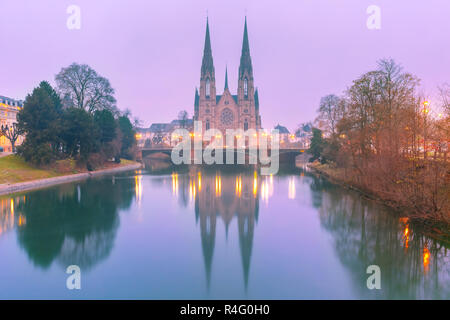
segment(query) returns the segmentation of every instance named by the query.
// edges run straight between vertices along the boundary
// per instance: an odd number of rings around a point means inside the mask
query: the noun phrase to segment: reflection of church
[[[216,222],[219,217],[225,222],[227,237],[229,225],[235,216],[237,218],[239,237],[239,241],[243,267],[245,288],[247,287],[252,249],[255,223],[258,218],[259,204],[257,188],[258,188],[258,180],[256,176],[242,174],[237,176],[206,175],[202,177],[199,173],[198,190],[195,199],[195,210],[197,223],[200,220],[201,238],[208,287],[210,282],[212,261],[214,252],[216,231]]]

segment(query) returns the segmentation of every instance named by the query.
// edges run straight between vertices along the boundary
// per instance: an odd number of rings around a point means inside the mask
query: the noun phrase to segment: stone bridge
[[[162,147],[154,146],[156,147],[144,148],[141,149],[142,155],[142,159],[153,158],[170,159],[171,154],[173,147],[160,146]],[[294,165],[296,157],[307,150],[304,148],[284,147],[279,149],[279,162],[282,164],[290,164]],[[249,149],[247,148],[244,149],[240,148],[233,148],[234,154],[234,163],[237,163],[237,157],[239,153],[245,153],[246,164],[248,163],[249,153]],[[223,152],[224,158],[224,164],[225,160],[226,152],[230,150],[230,148],[224,148]],[[268,155],[270,156],[273,150],[268,149]],[[191,150],[192,157],[193,159],[193,150]],[[181,156],[183,151],[180,151]],[[201,151],[203,155],[203,153],[204,149]],[[259,151],[258,156],[259,158]]]

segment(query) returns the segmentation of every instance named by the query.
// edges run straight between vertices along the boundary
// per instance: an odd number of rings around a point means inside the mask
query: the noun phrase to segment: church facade
[[[204,49],[201,69],[200,84],[200,90],[196,89],[195,93],[194,110],[194,120],[202,122],[202,131],[210,129],[218,129],[225,134],[227,129],[241,129],[245,131],[249,129],[261,129],[261,118],[259,112],[259,106],[258,91],[254,85],[253,71],[250,52],[246,18],[245,20],[241,57],[238,75],[238,87],[237,94],[232,94],[229,89],[228,84],[228,71],[225,72],[225,84],[223,94],[219,95],[216,92],[215,75],[208,20],[207,22]]]

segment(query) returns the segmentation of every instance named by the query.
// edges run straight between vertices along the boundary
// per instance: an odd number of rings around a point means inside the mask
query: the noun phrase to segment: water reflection
[[[321,178],[314,177],[310,182],[312,193],[312,201],[319,210],[320,221],[323,227],[331,233],[336,251],[343,265],[350,270],[356,287],[363,296],[368,293],[364,282],[367,278],[366,267],[373,264],[380,266],[382,274],[382,290],[372,292],[374,297],[388,299],[450,299],[450,263],[447,249],[443,244],[423,235],[418,227],[411,224],[408,218],[397,217],[376,203],[362,199],[352,192],[343,192],[336,186]]]
[[[113,183],[112,178],[104,179],[89,180],[78,184],[69,184],[53,188],[35,191],[22,196],[1,199],[0,225],[3,233],[16,227],[18,242],[34,265],[44,269],[48,269],[55,260],[64,268],[72,264],[79,265],[83,270],[87,270],[107,258],[113,248],[116,232],[119,226],[118,209],[130,207],[132,196],[141,197],[141,189],[134,189],[134,181],[129,178],[118,183]]]
[[[26,218],[21,213],[16,210],[16,207],[25,201],[25,196],[16,196],[9,198],[4,198],[0,199],[0,236],[17,227],[19,228],[24,226],[26,223]]]
[[[296,199],[297,195],[296,183],[309,183],[312,205],[318,209],[320,223],[333,237],[335,249],[342,264],[351,271],[353,281],[361,296],[391,299],[402,298],[414,299],[419,298],[449,298],[449,259],[446,248],[441,244],[423,235],[416,227],[411,225],[407,218],[397,217],[378,204],[362,199],[355,193],[343,190],[323,179],[300,170],[287,176],[287,199]],[[178,190],[178,179],[187,180],[182,185],[189,185],[190,200],[195,202],[196,221],[200,221],[200,229],[206,276],[208,287],[211,277],[211,267],[214,253],[217,219],[222,219],[226,229],[226,235],[231,221],[236,218],[238,223],[239,239],[245,287],[248,286],[253,239],[259,211],[259,201],[268,206],[270,197],[281,190],[274,190],[274,176],[260,176],[255,172],[224,173],[220,172],[211,173],[198,171],[179,176],[172,180],[172,190]],[[383,290],[379,292],[371,292],[366,289],[366,267],[372,264],[380,265],[383,275]]]
[[[0,198],[0,237],[8,235],[17,236],[18,244],[34,267],[49,270],[54,261],[63,268],[76,263],[86,272],[103,261],[112,260],[111,251],[120,249],[116,261],[124,259],[123,266],[127,271],[125,282],[137,284],[140,280],[165,278],[161,272],[189,272],[174,270],[183,255],[176,247],[190,248],[189,255],[193,257],[187,270],[200,270],[200,277],[204,277],[208,294],[215,296],[214,288],[233,290],[247,290],[250,298],[253,290],[262,290],[257,297],[276,297],[274,279],[288,279],[287,285],[278,287],[286,298],[309,297],[302,292],[304,282],[319,282],[330,277],[319,272],[336,275],[341,268],[348,271],[338,283],[348,285],[344,297],[397,299],[433,298],[450,299],[450,265],[447,247],[425,236],[418,227],[406,218],[396,216],[374,202],[364,200],[355,193],[345,190],[307,172],[298,169],[281,172],[275,176],[260,176],[253,167],[238,171],[184,167],[179,170],[165,168],[163,174],[154,174],[146,170],[26,193],[26,194]],[[371,264],[380,265],[382,276],[382,290],[368,290],[366,269]],[[238,279],[239,289],[228,284],[217,263],[230,258],[230,266],[238,273],[227,275]],[[177,287],[169,277],[160,284],[182,294],[174,297],[188,297],[193,284]],[[310,296],[328,298],[326,281],[318,290],[315,284],[308,288],[316,291]],[[233,240],[237,240],[233,255],[224,255],[223,247]],[[140,219],[125,219],[135,211]],[[141,296],[145,297],[149,289],[145,287]],[[128,264],[127,258],[135,259],[133,265]],[[122,246],[113,245],[120,239]],[[311,269],[307,262],[316,263]],[[101,268],[97,268],[99,273],[106,272]]]
[[[308,183],[312,206],[318,209],[318,215],[321,225],[332,235],[335,249],[342,264],[351,271],[353,281],[359,296],[391,299],[404,298],[412,299],[421,298],[435,298],[440,299],[449,297],[449,259],[446,248],[441,244],[425,236],[405,218],[399,217],[378,204],[361,198],[356,193],[345,190],[303,170],[293,170],[275,177],[278,180],[287,182],[286,201],[298,198],[297,184]],[[274,176],[259,176],[256,171],[228,172],[206,172],[196,169],[182,174],[172,173],[172,191],[174,195],[189,193],[189,200],[195,203],[195,217],[200,226],[201,240],[207,283],[209,288],[211,277],[211,269],[215,248],[217,219],[224,221],[226,236],[232,219],[237,219],[244,283],[247,289],[249,279],[253,242],[260,202],[269,207],[269,199],[275,194],[283,194],[283,189],[274,189],[284,184],[274,182]],[[370,264],[380,265],[382,272],[382,291],[368,291],[366,285],[367,276],[366,269]],[[180,185],[189,187],[185,190],[180,190]]]
[[[211,277],[211,269],[215,246],[216,230],[216,220],[220,218],[224,222],[227,238],[229,227],[233,219],[237,219],[240,249],[243,271],[243,275],[245,287],[248,285],[255,221],[257,221],[259,208],[259,201],[257,192],[258,186],[258,179],[256,174],[252,174],[247,172],[243,172],[237,175],[220,173],[210,174],[205,174],[200,171],[185,177],[194,190],[195,207],[195,214],[196,222],[200,224],[201,240],[207,284],[209,288]],[[195,190],[199,190],[196,194]]]

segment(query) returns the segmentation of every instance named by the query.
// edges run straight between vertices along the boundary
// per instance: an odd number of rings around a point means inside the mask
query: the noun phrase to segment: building
[[[192,131],[193,129],[193,121],[192,119],[188,119],[182,120],[177,119],[172,121],[171,120],[170,126],[172,131],[176,129],[187,129],[188,131]]]
[[[137,131],[136,136],[137,143],[139,147],[149,147],[152,145],[162,145],[160,144],[172,145],[171,137],[174,130],[179,129],[187,129],[190,133],[193,129],[193,120],[191,119],[181,120],[177,119],[167,123],[154,123],[148,128],[139,128],[135,131]]]
[[[151,128],[136,128],[136,136],[137,146],[142,148],[143,147],[149,146],[151,145],[151,141],[152,135],[150,129]]]
[[[2,125],[5,126],[12,127],[13,124],[17,122],[17,114],[23,107],[23,100],[18,100],[12,99],[4,96],[0,96],[0,128]],[[0,147],[2,147],[4,152],[12,152],[12,147],[10,142],[3,134],[0,138]],[[16,146],[20,145],[23,141],[23,137],[20,135],[16,142]]]
[[[303,123],[296,132],[295,135],[297,140],[303,148],[309,148],[311,139],[312,137],[312,130],[313,126],[312,123]]]
[[[277,130],[278,130],[279,135],[280,143],[285,143],[294,142],[293,140],[295,136],[290,134],[289,130],[286,127],[279,124],[273,128]]]
[[[201,69],[200,86],[200,92],[196,88],[194,103],[194,120],[201,121],[203,131],[214,128],[221,130],[224,134],[227,129],[261,129],[261,118],[259,112],[259,106],[258,91],[254,85],[253,71],[250,53],[246,18],[245,20],[242,49],[238,74],[238,85],[237,94],[233,95],[230,91],[228,85],[228,71],[225,72],[225,84],[223,94],[221,95],[216,94],[215,72],[211,47],[209,24],[207,19],[205,42]]]

